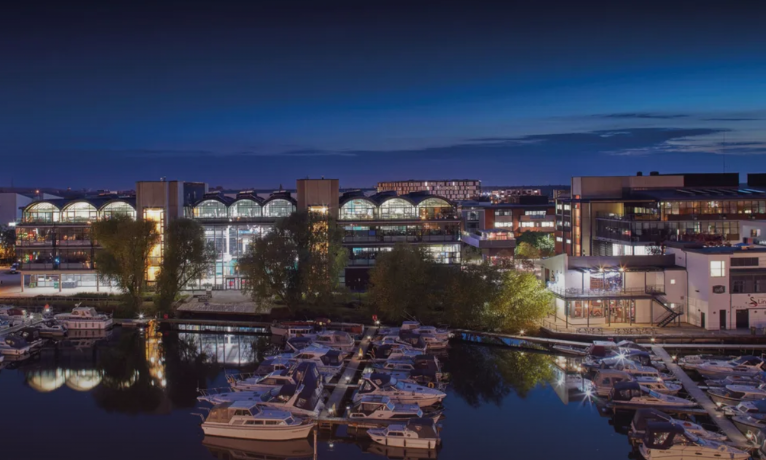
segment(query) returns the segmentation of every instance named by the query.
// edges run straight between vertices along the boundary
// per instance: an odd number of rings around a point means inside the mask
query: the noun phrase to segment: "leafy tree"
[[[100,277],[116,282],[125,294],[127,304],[135,312],[142,306],[146,274],[151,249],[159,242],[159,236],[155,228],[155,222],[135,220],[125,215],[117,215],[110,219],[95,222],[92,227],[93,236],[103,249],[98,251],[95,256],[95,265],[96,271]]]
[[[414,317],[424,320],[435,308],[438,303],[436,278],[435,274],[442,271],[437,268],[427,253],[421,247],[398,244],[389,252],[382,252],[378,254],[375,266],[370,273],[370,287],[368,291],[368,298],[375,306],[379,313],[392,320]]]
[[[448,324],[469,329],[480,329],[484,328],[483,320],[484,312],[487,307],[499,293],[502,275],[498,267],[485,263],[478,265],[465,266],[461,271],[452,270],[447,272],[447,276],[442,279],[443,287],[444,321]]]
[[[541,258],[541,253],[539,249],[535,247],[531,244],[527,242],[522,242],[516,245],[516,258],[522,260],[532,260]]]
[[[332,303],[334,293],[338,288],[338,281],[341,270],[345,267],[347,254],[342,245],[342,233],[333,220],[327,216],[304,212],[297,212],[277,221],[272,231],[251,245],[249,253],[240,264],[242,273],[248,278],[248,284],[243,291],[250,294],[254,301],[261,303],[275,297],[291,308],[303,302],[314,305]]]
[[[191,219],[182,218],[171,221],[165,233],[164,251],[161,270],[157,278],[155,304],[159,311],[166,312],[170,310],[180,290],[189,283],[200,278],[214,258],[214,253],[212,249],[205,246],[204,229],[198,222]]]
[[[540,256],[536,257],[536,258],[553,256],[555,252],[555,244],[552,236],[550,233],[529,231],[519,233],[516,238],[517,244],[517,255],[518,253],[518,248],[521,244],[526,243],[539,250]]]
[[[7,262],[15,261],[16,257],[15,251],[16,237],[15,229],[10,227],[0,227],[0,260],[3,260]]]
[[[497,295],[489,305],[485,313],[485,326],[490,329],[504,331],[516,331],[533,328],[538,320],[551,313],[553,296],[537,278],[534,274],[512,270],[503,272],[501,286]]]

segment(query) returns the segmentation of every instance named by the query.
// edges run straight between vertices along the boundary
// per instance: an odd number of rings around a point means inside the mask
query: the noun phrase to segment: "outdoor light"
[[[618,358],[621,360],[624,360],[625,359],[625,355],[623,353],[619,353],[621,354],[618,354]]]
[[[139,319],[143,319],[144,318],[144,314],[142,313],[139,314]]]
[[[350,377],[348,376],[346,376],[345,379],[347,382],[350,381]]]
[[[650,338],[651,342],[655,342],[655,338],[651,338],[651,340]]]
[[[521,330],[520,333],[520,335],[524,335],[524,330]]]
[[[676,361],[677,360],[677,356],[675,355],[674,355],[671,357],[673,361]]]

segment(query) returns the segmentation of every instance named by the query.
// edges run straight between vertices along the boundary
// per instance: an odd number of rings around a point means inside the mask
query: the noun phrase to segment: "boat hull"
[[[313,428],[313,424],[306,424],[294,426],[278,426],[274,427],[268,426],[248,427],[209,423],[205,422],[202,426],[203,431],[206,436],[215,436],[241,439],[260,440],[271,440],[275,441],[301,439],[306,438],[310,433]]]
[[[731,419],[733,424],[744,434],[747,436],[754,436],[758,434],[762,428],[766,427],[766,425],[755,423],[748,421],[746,417],[742,416],[736,416]]]
[[[693,447],[680,448],[676,447],[666,450],[656,449],[649,449],[644,444],[640,444],[639,449],[642,456],[647,460],[690,460],[688,459],[718,460],[725,458],[731,460],[746,460],[750,458],[749,453],[733,454],[723,453],[714,449],[696,449]]]
[[[426,449],[434,449],[439,445],[439,440],[435,438],[426,438],[422,439],[418,438],[389,437],[380,435],[372,434],[368,430],[368,433],[374,442],[387,446],[407,448]]]

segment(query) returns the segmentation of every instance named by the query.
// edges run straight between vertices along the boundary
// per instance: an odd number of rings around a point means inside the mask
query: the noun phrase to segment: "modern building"
[[[552,322],[560,326],[573,327],[615,326],[640,324],[663,327],[684,323],[709,330],[761,328],[766,326],[766,246],[739,244],[731,246],[708,246],[698,243],[673,243],[666,248],[666,255],[630,256],[585,256],[575,257],[562,254],[542,261],[542,276],[548,288],[555,296],[555,314]]]
[[[468,179],[455,179],[451,180],[415,180],[384,182],[379,182],[376,189],[379,193],[392,191],[399,195],[405,195],[417,192],[426,192],[453,201],[474,199],[481,195],[481,181]]]
[[[663,175],[653,172],[648,175],[599,177],[572,177],[571,194],[556,199],[556,252],[575,256],[611,256],[659,254],[668,242],[687,241],[718,243],[725,242],[734,243],[740,241],[740,225],[742,221],[766,219],[766,174],[749,174],[747,185],[739,185],[739,173],[709,174],[681,174]]]
[[[95,254],[100,248],[91,236],[91,223],[97,220],[108,219],[117,214],[136,216],[136,197],[123,197],[111,195],[70,199],[39,200],[27,205],[23,210],[21,219],[16,225],[16,253],[19,261],[22,280],[22,290],[26,288],[45,287],[56,288],[60,291],[65,288],[92,288],[97,291],[100,283],[95,274]]]
[[[519,233],[527,231],[534,231],[550,233],[555,232],[555,205],[544,196],[520,196],[517,203],[503,203],[495,204],[488,202],[465,201],[460,203],[460,211],[467,231],[497,229],[507,229]]]
[[[22,218],[22,209],[37,199],[57,199],[61,197],[45,193],[28,193],[6,192],[0,192],[0,227],[9,226],[15,226],[18,221]]]
[[[369,270],[375,263],[377,255],[382,252],[389,251],[398,243],[414,244],[420,246],[433,256],[434,260],[440,263],[458,265],[461,260],[461,245],[460,241],[461,223],[456,207],[447,199],[424,192],[417,192],[399,196],[394,192],[384,192],[369,196],[354,191],[343,194],[340,198],[338,223],[344,230],[343,245],[349,249],[349,260],[344,275],[346,286],[354,290],[362,290],[368,285]]]

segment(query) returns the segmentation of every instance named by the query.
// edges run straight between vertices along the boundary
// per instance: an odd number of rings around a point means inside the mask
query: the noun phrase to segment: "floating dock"
[[[652,346],[653,352],[663,360],[667,367],[676,377],[681,383],[685,389],[707,413],[713,421],[735,446],[750,450],[752,446],[745,437],[723,413],[717,410],[717,406],[707,395],[686,373],[681,367],[675,364],[664,348],[661,346]]]
[[[354,379],[359,367],[365,360],[364,358],[372,342],[372,338],[377,334],[377,327],[371,327],[365,329],[357,351],[352,357],[346,366],[338,381],[334,386],[332,393],[319,417],[318,422],[320,428],[331,428],[335,425],[349,422],[344,418],[339,417],[345,410],[341,404],[348,390],[352,388],[359,388]]]

